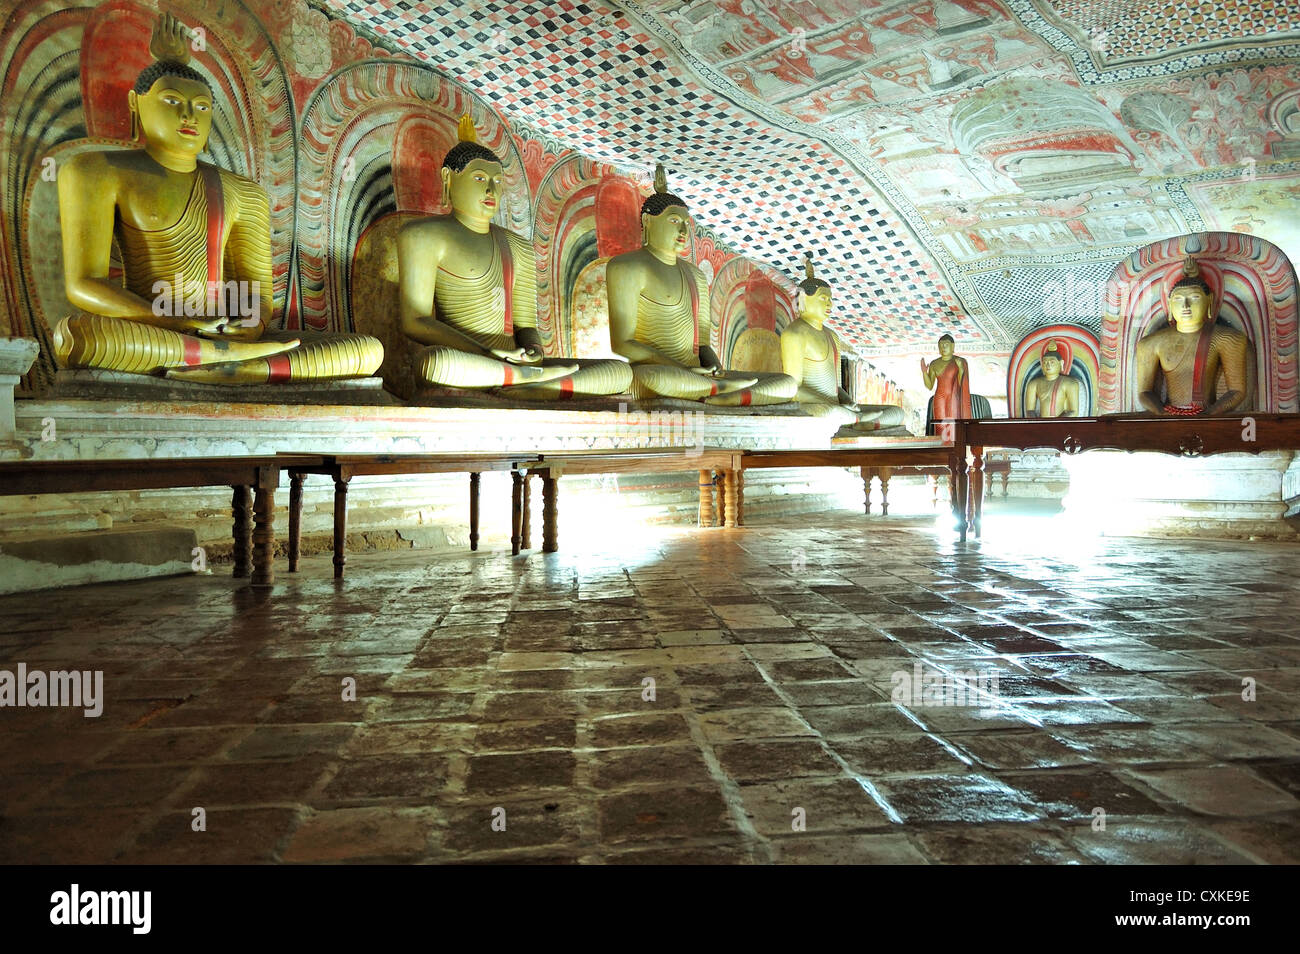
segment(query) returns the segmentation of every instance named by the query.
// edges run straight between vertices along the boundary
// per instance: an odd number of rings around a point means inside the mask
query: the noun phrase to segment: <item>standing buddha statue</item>
[[[266,321],[274,312],[268,195],[254,182],[196,159],[207,143],[212,121],[213,93],[203,76],[188,65],[189,51],[185,28],[169,14],[161,15],[149,44],[156,61],[141,73],[128,96],[134,138],[144,137],[141,150],[89,150],[70,159],[59,171],[58,182],[66,296],[79,312],[60,319],[53,331],[54,358],[63,369],[94,368],[230,385],[371,376],[383,361],[382,345],[369,336],[269,333]],[[121,252],[124,284],[109,279],[110,257],[114,237]],[[251,306],[234,315],[226,303],[230,290],[233,299]]]
[[[968,365],[965,359],[955,354],[955,342],[951,334],[943,334],[938,341],[939,357],[928,363],[921,358],[921,369],[926,390],[934,389],[931,411],[927,425],[927,434],[934,435],[934,422],[948,420],[971,419],[972,409]]]
[[[829,317],[832,304],[832,291],[829,284],[815,276],[811,253],[805,256],[806,277],[796,289],[798,317],[782,331],[780,338],[783,371],[797,383],[795,398],[811,413],[836,417],[845,428],[869,432],[880,428],[900,425],[903,421],[903,408],[894,406],[857,405],[839,384],[839,362],[833,334],[823,325]]]
[[[1141,338],[1137,345],[1134,365],[1140,404],[1148,411],[1161,416],[1218,415],[1241,409],[1246,397],[1249,341],[1243,333],[1216,320],[1215,297],[1193,257],[1184,260],[1182,277],[1169,288],[1165,301],[1169,324]],[[1163,374],[1165,397],[1160,396],[1157,371]],[[1222,394],[1216,392],[1221,371],[1226,387]]]
[[[638,398],[659,396],[735,406],[783,403],[793,398],[798,385],[789,375],[727,372],[706,339],[711,317],[708,285],[701,270],[682,256],[689,244],[691,220],[685,201],[668,192],[663,165],[656,166],[655,191],[642,205],[643,247],[611,258],[606,270],[611,348],[631,363],[634,379],[633,392]]]
[[[397,237],[401,329],[408,337],[428,347],[416,358],[416,372],[427,384],[466,389],[509,388],[512,395],[545,398],[622,393],[631,385],[632,373],[626,362],[615,359],[545,358],[537,326],[535,251],[526,239],[492,223],[502,191],[503,168],[499,157],[480,143],[469,115],[461,118],[457,145],[449,151],[441,166],[443,196],[451,203],[451,214],[421,217],[404,225]]]

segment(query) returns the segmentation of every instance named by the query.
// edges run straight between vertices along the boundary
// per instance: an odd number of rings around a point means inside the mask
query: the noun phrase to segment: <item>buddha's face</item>
[[[829,316],[832,304],[832,298],[830,290],[822,286],[814,293],[810,294],[800,289],[800,317],[818,322],[824,322]]]
[[[1212,300],[1211,296],[1200,286],[1183,286],[1172,291],[1169,297],[1168,307],[1170,320],[1174,322],[1180,331],[1195,331],[1201,328],[1208,316]]]
[[[1061,374],[1062,368],[1062,360],[1058,355],[1050,354],[1043,357],[1041,365],[1044,377],[1049,381],[1054,380]]]
[[[943,338],[938,343],[938,349],[941,357],[946,359],[952,357],[955,351],[955,344],[953,340],[949,338]]]
[[[128,93],[129,106],[136,118],[147,145],[172,152],[195,156],[205,148],[210,133],[212,118],[212,96],[206,85],[195,80],[174,76],[162,75],[145,94]]]
[[[675,254],[683,254],[688,246],[690,234],[690,217],[687,211],[679,206],[671,206],[657,215],[642,214],[645,245],[663,252]]]
[[[502,188],[503,170],[500,163],[480,158],[469,162],[459,173],[446,167],[442,171],[444,193],[454,210],[477,220],[488,221],[495,215],[500,203]]]

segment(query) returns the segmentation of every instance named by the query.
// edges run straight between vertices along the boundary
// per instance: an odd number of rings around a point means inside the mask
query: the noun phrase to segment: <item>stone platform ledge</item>
[[[382,378],[376,377],[254,385],[222,386],[141,374],[96,370],[58,370],[49,397],[56,401],[79,400],[103,400],[115,402],[160,401],[174,403],[189,402],[227,404],[232,402],[256,404],[367,405],[395,405],[400,401],[384,389]]]
[[[630,407],[625,411],[580,411],[548,406],[524,409],[293,405],[183,402],[31,399],[16,402],[17,432],[15,440],[0,443],[0,460],[88,460],[271,455],[277,453],[330,454],[422,454],[468,452],[499,453],[560,453],[564,451],[712,447],[732,449],[801,449],[829,447],[835,423],[803,415],[718,413],[701,405],[688,410]]]
[[[1285,519],[1284,482],[1297,454],[1293,451],[1271,451],[1256,455],[1233,453],[1190,459],[1161,453],[1094,450],[1075,455],[1061,454],[1060,462],[1069,475],[1070,489],[1064,500],[1065,513],[1092,531],[1113,536],[1200,536],[1225,539],[1300,539],[1295,529]]]

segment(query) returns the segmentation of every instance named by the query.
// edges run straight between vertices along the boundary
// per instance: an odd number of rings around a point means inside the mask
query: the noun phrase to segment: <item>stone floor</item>
[[[1294,621],[1300,597],[1294,545],[1117,540],[1061,542],[1050,519],[987,518],[984,542],[962,546],[926,519],[870,518],[844,510],[730,531],[665,530],[601,541],[564,539],[561,554],[354,555],[344,585],[333,584],[327,558],[311,558],[268,597],[236,585],[221,567],[214,574],[0,598],[0,669],[103,669],[106,706],[97,720],[76,709],[0,708],[0,862],[324,862],[347,861],[1270,863],[1300,861],[1300,638]],[[998,677],[963,700],[932,685],[956,672]],[[909,694],[904,678],[921,674],[922,690]],[[356,701],[345,700],[345,679],[355,679]]]

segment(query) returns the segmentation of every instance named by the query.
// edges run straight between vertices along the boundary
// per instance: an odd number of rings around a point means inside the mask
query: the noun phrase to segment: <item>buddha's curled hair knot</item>
[[[641,208],[641,214],[646,215],[657,216],[670,207],[678,206],[687,211],[688,207],[683,199],[667,191],[666,176],[666,170],[662,164],[656,164],[654,184],[655,192],[645,200]]]
[[[149,52],[155,61],[139,74],[133,88],[138,96],[147,93],[158,79],[164,76],[173,76],[201,83],[211,91],[211,86],[203,75],[188,65],[191,58],[186,28],[168,12],[159,16],[150,39]]]
[[[809,295],[816,294],[821,288],[830,289],[830,285],[822,279],[816,277],[812,253],[806,251],[804,264],[806,277],[797,287]]]
[[[464,114],[458,124],[458,143],[448,152],[440,167],[455,172],[460,172],[474,160],[483,160],[502,165],[501,159],[492,151],[478,143],[476,128],[470,115]]]

